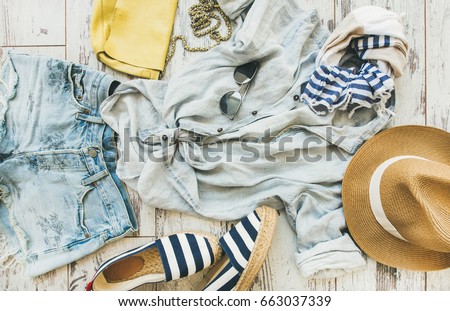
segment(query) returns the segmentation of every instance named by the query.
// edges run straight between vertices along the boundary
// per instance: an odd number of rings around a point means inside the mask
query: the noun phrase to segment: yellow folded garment
[[[91,39],[94,51],[98,59],[113,69],[143,78],[158,79],[165,66],[165,61],[175,18],[178,0],[95,0],[93,10],[91,29]]]

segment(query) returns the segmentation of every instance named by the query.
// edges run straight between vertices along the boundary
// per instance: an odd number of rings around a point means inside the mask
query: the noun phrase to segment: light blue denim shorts
[[[118,238],[137,229],[137,223],[125,189],[116,175],[116,150],[113,130],[105,124],[100,116],[99,105],[107,97],[111,86],[116,83],[112,77],[84,66],[40,56],[33,56],[9,51],[0,69],[0,267],[5,267],[22,259],[26,262],[27,276],[37,276],[76,260],[95,251],[113,239]]]

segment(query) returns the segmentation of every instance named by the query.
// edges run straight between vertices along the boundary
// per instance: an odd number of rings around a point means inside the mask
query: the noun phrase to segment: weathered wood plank
[[[450,132],[450,84],[448,81],[448,73],[450,69],[450,4],[448,1],[436,0],[430,0],[426,2],[426,31],[427,71],[426,79],[427,83],[427,92],[426,96],[427,108],[427,125],[440,128]],[[427,277],[426,290],[450,290],[450,269],[436,272],[428,272]]]
[[[25,269],[23,265],[19,264],[16,267],[4,271],[0,271],[0,290],[18,291],[27,290],[45,290],[47,291],[68,290],[68,267],[64,266],[35,278],[25,277]]]
[[[352,9],[366,5],[377,5],[388,9],[398,13],[406,13],[404,21],[404,30],[410,45],[410,49],[408,55],[408,62],[404,72],[403,76],[396,80],[396,116],[394,119],[394,125],[409,124],[425,124],[425,60],[423,56],[425,52],[424,16],[423,1],[419,0],[398,0],[394,1],[390,0],[336,0],[336,19],[338,24]],[[425,273],[405,271],[386,267],[380,264],[375,265],[369,264],[367,269],[342,278],[338,282],[342,288],[351,290],[362,289],[367,285],[372,289],[383,290],[393,290],[408,289],[423,290],[425,282]],[[377,281],[375,288],[373,282],[366,283],[371,279],[376,279]]]
[[[433,272],[427,272],[426,285],[426,290],[431,291],[450,291],[450,269],[445,270]]]
[[[425,273],[393,268],[377,263],[377,290],[388,291],[392,290],[405,291],[415,290],[418,291],[425,290]]]
[[[0,0],[0,35],[0,46],[37,45],[65,45],[65,2],[60,0]]]
[[[427,9],[426,39],[427,59],[427,92],[426,96],[427,104],[427,125],[437,127],[445,130],[450,131],[450,85],[449,81],[450,61],[450,5],[449,1],[435,0],[426,1]]]
[[[18,47],[4,48],[0,48],[0,59],[2,56],[1,52],[2,53],[6,53],[7,50],[12,49],[26,53],[32,54],[43,55],[54,58],[59,59],[64,59],[65,55],[65,47],[63,46],[46,46],[34,47],[30,46],[22,47]]]
[[[362,270],[353,272],[338,278],[337,279],[337,284],[336,286],[337,290],[344,290],[348,291],[359,290],[370,290],[372,291],[377,289],[377,281],[376,277],[377,263],[372,259],[366,256],[367,265]]]
[[[102,65],[95,57],[90,40],[90,26],[92,10],[93,0],[82,1],[82,2],[74,0],[66,0],[66,14],[67,12],[66,23],[67,30],[66,39],[66,59],[78,64],[83,64],[95,69],[102,69]]]
[[[157,228],[156,236],[160,237],[179,232],[203,232],[219,236],[223,235],[226,231],[226,223],[224,222],[208,220],[203,218],[166,210],[158,209],[156,218]]]

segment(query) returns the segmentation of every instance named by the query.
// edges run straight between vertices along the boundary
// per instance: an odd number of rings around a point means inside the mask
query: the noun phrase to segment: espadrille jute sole
[[[250,256],[247,266],[242,273],[237,284],[233,289],[233,291],[245,291],[250,289],[265,260],[271,244],[274,234],[278,217],[278,214],[276,210],[272,208],[264,206],[263,209],[263,215],[259,215],[261,219],[261,225],[255,244],[254,248]]]

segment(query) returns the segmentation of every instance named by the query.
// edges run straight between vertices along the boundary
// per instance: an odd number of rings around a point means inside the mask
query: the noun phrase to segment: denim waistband
[[[72,91],[75,98],[78,102],[80,94],[89,104],[85,107],[94,115],[100,115],[99,108],[102,101],[109,96],[109,90],[113,82],[116,81],[113,77],[101,72],[89,68],[83,65],[79,65],[61,60],[68,68],[68,78],[71,82],[72,86]]]

